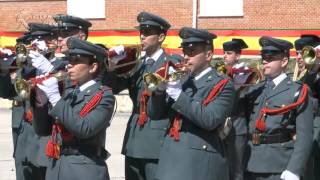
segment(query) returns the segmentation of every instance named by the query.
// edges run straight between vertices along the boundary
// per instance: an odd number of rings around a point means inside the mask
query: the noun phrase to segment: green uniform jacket
[[[105,180],[109,179],[108,169],[105,163],[106,156],[103,155],[105,142],[106,128],[110,125],[110,121],[113,113],[114,108],[115,98],[110,90],[110,88],[106,90],[106,87],[101,86],[98,82],[77,94],[74,92],[72,88],[66,90],[65,96],[63,96],[51,110],[49,114],[66,128],[74,137],[72,140],[67,142],[63,141],[61,149],[62,154],[58,160],[52,160],[51,166],[47,168],[46,179],[51,180],[66,180],[64,179],[73,180],[86,180],[90,179],[101,180]],[[100,90],[104,90],[102,98],[98,104],[84,117],[80,117],[80,112],[82,109]],[[75,155],[67,155],[63,153],[65,148],[68,148],[79,150],[81,154]],[[95,154],[90,153],[86,156],[85,153],[93,150],[97,150]]]
[[[182,123],[180,133],[180,140],[176,141],[167,134],[160,154],[158,169],[155,177],[160,180],[170,180],[174,179],[193,180],[197,179],[206,180],[211,180],[215,179],[224,180],[229,180],[228,167],[228,163],[226,157],[226,151],[221,140],[218,135],[217,130],[225,121],[226,118],[231,115],[235,94],[232,81],[229,81],[219,95],[205,107],[202,103],[217,83],[227,77],[217,74],[216,70],[212,70],[196,81],[190,79],[185,82],[182,87],[182,92],[176,102],[172,102],[170,97],[167,103],[164,97],[152,96],[152,105],[149,112],[150,116],[154,119],[160,118],[167,115],[172,121],[177,112],[182,115]],[[152,109],[158,109],[154,112]]]
[[[266,126],[266,135],[271,135],[280,131],[289,133],[296,131],[296,140],[291,140],[287,142],[280,143],[253,145],[249,139],[250,153],[249,151],[248,171],[258,173],[280,173],[285,170],[288,170],[300,176],[303,174],[306,164],[311,152],[313,135],[313,120],[312,103],[308,95],[303,103],[297,109],[283,115],[275,115],[271,116],[267,115],[265,118]],[[255,123],[261,108],[266,107],[273,109],[283,107],[283,105],[289,105],[296,101],[299,97],[302,84],[294,82],[288,77],[275,87],[272,92],[268,94],[265,101],[261,100],[263,96],[264,86],[265,82],[255,85],[246,96],[247,102],[246,106],[249,107],[250,116],[249,133],[253,133],[255,130]],[[289,123],[289,125],[284,125]]]
[[[103,83],[112,88],[113,92],[116,94],[125,89],[129,89],[129,95],[133,105],[132,113],[128,122],[126,130],[122,149],[122,153],[127,156],[137,158],[154,159],[158,159],[159,156],[160,146],[163,141],[168,125],[169,121],[167,118],[161,119],[153,119],[148,118],[147,122],[141,128],[137,123],[138,118],[139,118],[140,100],[141,95],[144,89],[143,76],[146,71],[144,61],[144,57],[141,58],[141,63],[138,68],[138,69],[131,77],[127,78],[122,78],[118,77],[113,73],[107,73],[104,78]],[[154,72],[162,66],[166,61],[171,60],[164,52],[159,58],[153,65],[150,72]]]
[[[22,99],[18,96],[12,83],[9,74],[8,75],[0,77],[0,93],[2,98],[10,99],[15,101],[17,103],[13,103],[12,110],[12,132],[14,149],[13,156],[16,162],[20,162],[25,161],[31,162],[34,166],[45,165],[38,162],[40,153],[39,150],[40,146],[39,145],[40,137],[37,136],[34,131],[31,123],[25,121],[25,115],[26,111],[30,109],[30,103]],[[16,72],[20,76],[26,79],[34,75],[35,71],[33,68],[26,68]]]

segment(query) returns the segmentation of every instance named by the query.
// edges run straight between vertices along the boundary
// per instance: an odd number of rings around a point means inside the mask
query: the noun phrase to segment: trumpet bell
[[[27,55],[28,51],[26,45],[22,44],[17,44],[15,48],[16,50],[16,63],[19,68],[22,68],[24,63],[25,63],[27,59]]]
[[[227,69],[225,64],[223,63],[225,62],[220,61],[218,62],[216,62],[215,66],[214,66],[217,72],[223,74],[227,74]]]
[[[143,79],[144,82],[147,88],[147,90],[151,92],[155,90],[159,87],[160,84],[177,81],[181,80],[189,74],[189,71],[182,68],[176,71],[169,74],[167,75],[169,76],[162,76],[156,72],[157,73],[148,73],[144,74]]]
[[[15,80],[14,87],[18,96],[23,99],[26,100],[30,98],[31,90],[36,87],[37,84],[42,84],[43,81],[51,77],[53,77],[57,78],[58,82],[60,82],[64,80],[68,77],[68,75],[67,73],[63,71],[59,71],[59,72],[42,77],[34,78],[32,78],[28,80],[26,80],[22,78],[18,78]]]
[[[26,55],[28,51],[27,50],[27,46],[24,44],[17,44],[15,48],[16,50],[16,54],[25,54]]]
[[[14,84],[14,85],[16,92],[20,98],[21,97],[23,99],[29,99],[31,90],[31,88],[29,84],[29,82],[24,79],[20,78],[17,78]]]
[[[185,77],[188,73],[188,71],[186,70],[180,70],[175,72],[174,71],[171,75],[170,73],[169,82],[177,81]]]
[[[159,84],[164,81],[164,78],[159,75],[155,73],[146,73],[145,75],[144,73],[143,79],[146,86],[149,92],[150,90],[151,92],[156,90]]]
[[[108,51],[108,61],[111,61],[115,63],[116,65],[112,68],[114,68],[117,75],[121,77],[129,77],[137,71],[141,63],[140,56],[141,50],[141,46],[135,45],[137,46],[130,46],[124,47],[123,52],[119,54],[114,50]],[[110,62],[106,62],[108,69],[108,63]]]
[[[303,48],[301,53],[302,57],[302,59],[307,65],[311,65],[314,64],[314,63],[316,59],[316,52],[312,46],[307,46]]]

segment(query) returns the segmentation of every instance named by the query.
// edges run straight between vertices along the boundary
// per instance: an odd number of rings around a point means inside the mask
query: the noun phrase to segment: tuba
[[[156,90],[161,84],[171,82],[177,81],[182,79],[188,75],[190,71],[189,70],[184,63],[175,64],[170,61],[167,61],[165,64],[154,73],[146,73],[143,75],[143,79],[145,84],[148,91],[152,92]]]

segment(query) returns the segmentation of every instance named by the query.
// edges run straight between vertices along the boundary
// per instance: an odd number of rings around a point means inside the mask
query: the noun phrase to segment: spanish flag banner
[[[223,55],[223,42],[229,41],[233,38],[242,38],[248,45],[250,47],[242,51],[242,55],[259,55],[260,51],[260,47],[258,41],[261,36],[271,36],[275,38],[279,38],[287,40],[293,43],[297,39],[304,34],[312,34],[320,36],[320,29],[318,30],[209,30],[210,32],[215,33],[218,37],[214,40],[215,54],[218,55]],[[139,36],[139,32],[136,30],[106,30],[104,31],[93,31],[89,33],[88,41],[95,43],[103,44],[109,47],[120,45],[130,46],[134,46],[139,45],[140,41]],[[168,52],[173,53],[181,54],[181,49],[179,49],[180,44],[181,40],[178,34],[180,30],[170,30],[168,33],[163,46]],[[0,32],[0,47],[11,47],[15,46],[16,38],[22,35],[22,32]],[[293,49],[290,54],[295,55],[295,51]]]

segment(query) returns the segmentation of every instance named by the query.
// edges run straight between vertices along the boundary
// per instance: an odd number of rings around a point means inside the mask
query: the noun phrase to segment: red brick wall
[[[31,1],[29,2],[0,2],[0,31],[22,31],[26,30],[23,25],[22,21],[29,22],[41,22],[52,23],[53,21],[51,17],[55,14],[60,13],[66,13],[66,1]]]
[[[215,18],[209,17],[198,17],[198,27],[209,29],[320,29],[320,15],[319,4],[319,0],[244,0],[244,17]],[[159,15],[169,20],[175,30],[185,26],[192,26],[192,0],[121,0],[106,0],[106,19],[92,20],[94,30],[123,29],[131,29],[137,25],[136,16],[140,11],[148,11]],[[58,13],[66,13],[66,1],[60,0],[47,0],[49,1],[33,0],[35,1],[5,2],[0,2],[0,31],[22,31],[26,29],[21,25],[21,18],[28,22],[52,22],[51,16]]]

